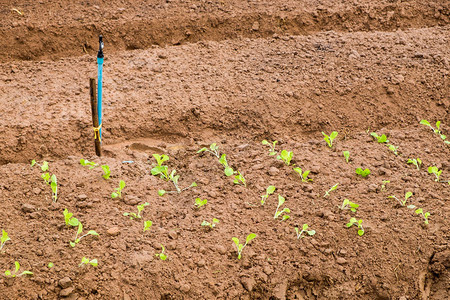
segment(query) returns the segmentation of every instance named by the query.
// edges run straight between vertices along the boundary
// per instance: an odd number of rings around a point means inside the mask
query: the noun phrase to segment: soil
[[[35,274],[12,278],[0,276],[0,299],[447,299],[450,293],[450,183],[450,146],[419,121],[441,122],[441,132],[450,137],[450,3],[446,1],[283,1],[117,1],[16,1],[0,1],[0,227],[10,236],[0,253],[0,274],[14,268],[14,261]],[[105,36],[103,140],[104,156],[95,157],[87,79],[96,76],[96,54],[98,34]],[[182,189],[195,181],[198,185],[182,192],[158,196],[158,189],[173,190],[173,184],[151,174],[155,153],[169,155],[169,170],[176,169]],[[234,184],[214,155],[196,151],[215,142],[232,167],[244,174],[247,186]],[[82,222],[84,233],[94,229],[100,236],[85,236],[73,249],[68,243],[75,238],[76,228],[65,226],[63,212],[66,208]],[[42,180],[39,166],[29,167],[32,159],[49,162],[50,172],[58,178],[58,200],[53,203],[51,188]],[[293,158],[289,167],[269,154],[269,147],[260,143],[264,139],[278,142],[275,149],[293,151]],[[388,196],[403,198],[406,192],[414,193],[406,202],[431,213],[428,226],[422,217]],[[100,166],[93,169],[79,165],[80,158],[111,166],[111,179],[103,179]],[[279,195],[285,196],[290,218],[284,221],[274,218]],[[238,258],[232,236],[243,242],[250,232],[257,234]],[[386,134],[390,144],[398,146],[398,155],[371,137],[370,133]],[[294,229],[307,223],[317,234],[298,239]],[[122,214],[137,211],[136,206],[147,202],[142,219],[132,220]],[[353,217],[363,220],[364,235],[359,236],[357,228],[344,226]],[[321,132],[330,133],[335,130],[340,134],[329,149]],[[360,205],[356,212],[339,209],[345,198]],[[310,171],[311,182],[302,182],[292,166]],[[127,183],[120,198],[110,198],[121,179]],[[261,198],[269,184],[277,188],[262,207]],[[216,217],[221,222],[209,231],[200,224]],[[443,170],[439,182],[427,170],[430,165]],[[82,258],[98,259],[98,266],[79,266]],[[370,168],[371,174],[365,179],[355,173],[356,168]],[[423,161],[420,170],[406,161],[417,157]],[[196,197],[209,200],[204,207],[194,208]],[[143,233],[144,219],[154,222],[150,230]],[[162,244],[168,260],[158,259]],[[337,189],[324,198],[325,192],[338,182]],[[350,151],[348,164],[341,154]]]

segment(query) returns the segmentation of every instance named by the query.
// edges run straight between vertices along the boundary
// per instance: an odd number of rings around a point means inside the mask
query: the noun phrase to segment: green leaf
[[[49,166],[47,161],[44,161],[41,167],[41,169],[44,173],[45,172],[49,170]]]
[[[440,127],[441,121],[437,121],[436,124],[437,131],[438,130],[440,130]]]
[[[199,150],[198,149],[197,153],[201,153],[207,151],[207,148],[203,148]]]
[[[48,268],[53,268],[54,266],[55,265],[51,262],[49,263],[48,264]]]
[[[247,244],[252,240],[255,238],[256,238],[256,234],[252,233],[248,235],[246,239],[246,244]]]
[[[219,160],[219,164],[220,163],[225,167],[229,166],[228,165],[226,158],[226,154],[222,154]]]
[[[284,205],[282,204],[285,202],[285,198],[283,197],[284,196],[278,195],[278,206]]]
[[[166,192],[165,190],[158,190],[158,194],[159,196],[163,196]]]
[[[18,261],[15,261],[15,273],[17,273],[19,271],[20,267],[20,265]]]
[[[124,181],[122,180],[120,180],[119,185],[120,190],[123,190],[124,189],[126,185]]]
[[[83,229],[82,223],[80,222],[79,221],[77,233],[78,235],[82,233]]]
[[[93,267],[97,267],[98,266],[98,262],[97,259],[94,259],[90,261],[90,263]]]
[[[33,167],[36,163],[36,161],[34,158],[31,162],[31,165],[29,166]]]
[[[417,207],[414,205],[410,205],[406,207],[409,209],[413,209]]]
[[[110,169],[108,165],[102,165],[101,167],[104,173],[102,176],[104,179],[109,179],[110,177]]]
[[[358,235],[361,236],[364,234],[364,230],[360,230],[362,229],[358,230]]]
[[[4,244],[5,242],[10,240],[10,239],[7,232],[2,229],[2,235],[0,239],[1,244]]]
[[[406,200],[412,196],[414,194],[411,192],[407,192],[405,195],[405,200]]]
[[[312,231],[307,231],[308,235],[312,236],[315,235],[316,231],[314,230],[310,230]]]
[[[232,240],[236,245],[239,249],[239,239],[235,237],[232,237]]]
[[[225,171],[225,175],[227,176],[230,176],[234,174],[234,170],[230,167],[226,167],[224,173]]]
[[[273,194],[276,188],[275,186],[269,186],[268,188],[267,186],[266,192],[268,195]]]
[[[306,230],[309,228],[308,224],[303,224],[302,229],[303,230],[305,231]]]
[[[99,235],[96,231],[92,230],[91,230],[89,231],[88,231],[87,235],[99,236]]]
[[[431,124],[426,120],[422,120],[421,119],[420,124],[428,126],[430,126],[431,128]]]
[[[196,182],[192,182],[194,183],[191,183],[190,187],[196,187],[197,186]]]
[[[288,215],[283,215],[282,221],[289,219],[291,217]]]
[[[143,230],[144,232],[148,230],[150,230],[150,229],[152,225],[152,221],[148,220],[146,221],[144,221],[144,230]]]
[[[79,222],[78,219],[74,218],[71,218],[68,223],[68,225],[75,226],[73,227],[79,226]]]
[[[160,255],[160,259],[164,261],[168,258],[167,257],[165,254],[161,253]]]
[[[75,243],[70,241],[69,243],[71,247],[75,247],[76,244]]]
[[[114,191],[111,195],[111,196],[113,199],[118,197],[118,194],[115,192]]]
[[[416,212],[414,213],[418,214],[422,214],[423,213],[423,209],[421,208],[418,209],[414,211]]]
[[[11,277],[11,271],[10,270],[6,270],[5,272],[5,276],[7,277]]]
[[[269,142],[267,140],[263,140],[262,143],[264,145],[269,145]]]

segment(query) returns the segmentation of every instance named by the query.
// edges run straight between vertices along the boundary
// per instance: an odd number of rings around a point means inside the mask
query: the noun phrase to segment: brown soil
[[[435,181],[425,168],[434,165],[443,170],[441,180],[450,181],[450,147],[418,121],[442,122],[441,131],[450,137],[450,26],[448,1],[266,1],[58,1],[1,1],[0,16],[0,225],[11,237],[0,254],[0,275],[19,261],[23,270],[31,270],[35,275],[14,278],[0,277],[0,299],[175,299],[447,299],[450,292],[449,204],[450,184]],[[105,156],[94,158],[88,87],[88,78],[96,75],[97,34],[105,35],[103,147]],[[199,185],[180,194],[157,195],[158,189],[173,189],[169,183],[150,174],[154,153],[170,155],[169,168],[177,170],[182,188],[194,181]],[[260,143],[262,139],[278,140],[277,150],[293,150],[293,164],[311,172],[312,182],[303,183],[293,169],[268,154],[268,148]],[[232,167],[245,175],[247,186],[234,185],[214,156],[195,152],[216,141]],[[62,211],[66,208],[83,223],[85,232],[95,229],[100,237],[87,236],[74,248],[68,246],[77,229],[65,227]],[[40,168],[28,165],[32,159],[49,161],[51,173],[58,177],[59,198],[52,204],[50,187],[40,178]],[[408,202],[431,213],[428,226],[413,210],[397,205],[391,194],[401,198],[408,190],[414,193]],[[279,193],[285,197],[291,218],[283,222],[273,218]],[[111,166],[111,179],[105,180],[99,167],[91,170],[79,164],[80,157]],[[251,232],[258,236],[245,248],[239,261],[231,237],[243,240]],[[392,144],[398,146],[398,156],[368,135],[373,131],[386,134]],[[139,222],[122,216],[144,202],[149,202]],[[307,223],[317,234],[297,240],[294,228]],[[356,228],[344,227],[352,216],[362,219],[366,234],[359,236]],[[323,140],[321,133],[335,130],[340,133],[331,150]],[[361,205],[355,214],[338,208],[345,198]],[[261,196],[270,184],[278,188],[264,206],[260,205]],[[121,179],[127,183],[121,199],[110,199]],[[98,267],[78,267],[83,256],[100,261]],[[199,224],[217,218],[221,222],[210,232]],[[372,173],[365,179],[354,174],[357,167],[369,168]],[[421,158],[424,164],[420,170],[405,162],[410,158]],[[162,243],[166,247],[167,261],[155,257]],[[204,208],[194,209],[195,197],[209,200]],[[143,233],[143,220],[153,220],[152,230]],[[341,153],[349,149],[352,161],[346,163]],[[323,197],[325,191],[338,182],[338,189]],[[382,180],[390,181],[382,191]]]

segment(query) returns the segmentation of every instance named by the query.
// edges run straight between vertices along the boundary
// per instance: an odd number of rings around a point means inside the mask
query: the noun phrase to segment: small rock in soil
[[[206,263],[204,259],[200,259],[197,263],[197,266],[200,267],[206,266],[205,265]]]
[[[223,255],[226,254],[226,248],[222,245],[217,245],[216,248],[217,252],[218,252]]]
[[[347,260],[346,259],[342,257],[338,257],[336,260],[337,263],[341,265],[346,264],[347,262]]]
[[[274,176],[278,174],[279,173],[279,169],[275,167],[270,167],[269,171],[268,172],[269,175]]]
[[[24,203],[26,204],[23,204],[21,210],[22,208],[22,211],[26,213],[30,213],[34,211],[35,210],[35,206],[32,205],[28,203]]]
[[[67,287],[69,288],[62,289],[60,292],[60,296],[62,297],[66,297],[70,296],[73,293],[74,289],[73,287]]]
[[[377,192],[377,190],[378,186],[375,184],[370,184],[368,187],[368,191],[371,192]]]
[[[190,291],[191,286],[188,284],[183,284],[180,286],[180,290],[184,293],[186,293]]]
[[[38,187],[34,188],[32,189],[34,190],[32,190],[34,194],[39,195],[41,193],[41,189]]]
[[[252,291],[256,283],[256,281],[251,277],[241,277],[241,283],[246,290],[250,292]]]
[[[111,227],[113,228],[109,228],[107,231],[107,234],[111,236],[116,236],[120,234],[120,229],[117,227]]]
[[[60,287],[61,285],[61,288],[65,289],[71,286],[72,284],[72,282],[70,278],[69,277],[65,277],[61,279],[60,278],[59,285]]]
[[[83,194],[79,194],[81,195],[78,195],[78,199],[82,201],[86,199],[87,199],[87,195]]]

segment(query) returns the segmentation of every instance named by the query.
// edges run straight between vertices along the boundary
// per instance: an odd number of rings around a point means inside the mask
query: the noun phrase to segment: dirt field
[[[0,228],[10,236],[0,251],[0,299],[400,299],[447,299],[450,294],[450,144],[450,89],[450,3],[446,1],[223,0],[73,1],[0,1]],[[96,76],[96,55],[99,33],[105,39],[103,140],[104,156],[99,158],[94,155],[88,79]],[[156,161],[152,154],[167,154],[169,170],[176,169],[182,189],[196,181],[197,186],[181,192],[158,196],[158,190],[174,190],[172,183],[151,174]],[[235,184],[214,155],[196,151],[215,142],[231,167],[245,176],[246,186]],[[49,162],[49,174],[57,176],[58,201],[52,202],[52,188],[43,181],[39,165],[29,167],[32,160]],[[75,247],[70,247],[78,228],[65,225],[64,208],[83,224],[83,235],[92,229],[100,235],[83,237]],[[293,157],[289,165],[269,154],[269,147],[260,141],[277,141],[275,152],[292,151]],[[14,261],[34,274],[12,278],[3,274],[8,270],[14,270]],[[274,218],[280,194],[287,200],[280,208],[290,208],[289,219]],[[243,242],[250,233],[257,234],[238,257],[232,236]],[[298,239],[294,228],[306,224],[317,233]],[[140,220],[122,215],[147,202]],[[352,217],[363,220],[364,235],[359,236],[357,226],[345,227]],[[309,170],[312,181],[303,182],[293,167]],[[345,198],[359,205],[356,212],[340,209]],[[421,123],[425,118],[435,129],[437,120],[445,140]],[[110,198],[122,179],[126,184],[121,198]],[[328,134],[338,131],[332,147],[328,147],[321,132]],[[271,184],[277,188],[262,206],[261,196]],[[83,257],[98,260],[98,266],[79,266]],[[426,169],[432,165],[442,171],[438,182]],[[93,170],[79,164],[82,157],[98,164]],[[112,177],[104,180],[100,165],[109,165]],[[220,221],[212,230],[200,225],[215,218]],[[381,144],[370,133],[385,134],[389,141]],[[356,168],[371,169],[366,179],[355,173]],[[414,212],[419,208],[430,213],[427,225],[423,216]],[[201,209],[194,206],[195,198],[208,199]],[[165,246],[166,261],[154,255],[162,251],[161,244]],[[423,165],[416,167],[406,161],[419,158]],[[146,220],[154,222],[150,230],[142,232]],[[413,193],[404,206],[400,205],[407,192]],[[343,151],[351,152],[347,163]],[[337,189],[323,196],[336,183]]]

